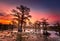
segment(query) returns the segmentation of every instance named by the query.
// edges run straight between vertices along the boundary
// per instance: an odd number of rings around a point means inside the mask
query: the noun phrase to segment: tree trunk
[[[60,30],[59,32],[59,37],[60,35]]]
[[[22,33],[18,32],[17,35],[16,41],[22,41]]]

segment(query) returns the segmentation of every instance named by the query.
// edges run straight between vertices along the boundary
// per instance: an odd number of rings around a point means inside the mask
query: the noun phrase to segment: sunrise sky
[[[23,5],[29,7],[31,11],[30,10],[30,14],[32,15],[31,21],[34,22],[37,20],[40,20],[42,18],[48,18],[48,22],[52,23],[56,21],[60,21],[60,1],[58,0],[0,0],[0,23],[4,23],[8,20],[12,20],[12,17],[8,14],[10,14],[12,9],[15,9],[16,6]],[[4,22],[4,20],[5,20],[5,21]]]

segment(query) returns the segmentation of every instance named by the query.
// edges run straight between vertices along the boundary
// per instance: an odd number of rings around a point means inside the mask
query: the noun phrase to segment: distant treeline
[[[0,24],[0,30],[9,30],[7,29],[13,30],[13,29],[15,26],[11,24]]]

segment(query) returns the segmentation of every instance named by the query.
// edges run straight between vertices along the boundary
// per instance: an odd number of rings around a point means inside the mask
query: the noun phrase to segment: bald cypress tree
[[[40,30],[41,21],[40,23],[40,21],[36,21],[34,24],[35,28],[35,32]]]
[[[44,40],[44,41],[48,41],[48,38],[47,37],[51,34],[47,32],[47,28],[49,24],[48,24],[47,20],[49,19],[42,18],[41,21],[42,19],[42,23],[41,23],[43,28],[43,32],[44,38],[43,36]]]
[[[57,21],[54,25],[54,30],[57,32],[59,32],[59,37],[60,35],[60,23],[58,22]]]
[[[20,34],[18,34],[18,36],[17,41],[22,41],[22,34],[23,24],[26,23],[26,20],[30,20],[29,17],[30,19],[31,15],[29,15],[30,10],[31,9],[25,6],[21,5],[15,8],[18,10],[13,9],[12,12],[15,14],[11,14],[15,17],[13,19],[18,21],[18,32],[20,32]]]

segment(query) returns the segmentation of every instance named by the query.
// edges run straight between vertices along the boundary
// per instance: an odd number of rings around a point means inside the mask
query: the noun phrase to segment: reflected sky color
[[[32,22],[36,21],[36,20],[40,20],[41,18],[48,18],[48,20],[51,23],[56,21],[60,21],[59,17],[60,18],[60,1],[59,0],[0,0],[0,12],[4,14],[4,16],[0,16],[0,19],[7,19],[7,20],[11,20],[11,16],[10,15],[6,16],[8,14],[11,12],[12,9],[14,9],[17,6],[21,5],[21,4],[30,8],[31,10],[30,14],[32,15],[32,18],[31,19]],[[5,17],[4,17],[5,16]]]

